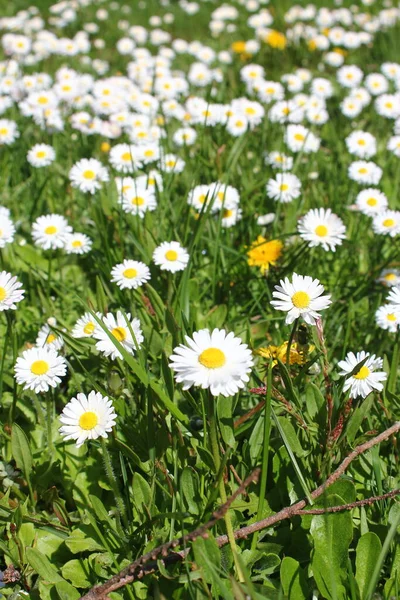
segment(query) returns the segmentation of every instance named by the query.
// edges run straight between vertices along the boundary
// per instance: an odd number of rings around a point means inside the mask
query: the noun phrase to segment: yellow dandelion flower
[[[280,240],[275,240],[267,241],[261,234],[252,244],[250,249],[247,253],[249,266],[259,266],[262,274],[269,270],[270,265],[275,265],[275,264],[282,254],[283,244]]]

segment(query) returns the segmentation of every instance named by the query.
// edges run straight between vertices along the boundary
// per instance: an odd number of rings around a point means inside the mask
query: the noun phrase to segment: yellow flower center
[[[56,340],[56,336],[52,333],[51,333],[47,336],[46,343],[46,344],[50,344]]]
[[[394,322],[396,321],[396,317],[394,313],[391,313],[387,314],[387,319],[390,321]]]
[[[126,338],[126,333],[124,328],[120,327],[115,327],[111,332],[114,337],[120,342],[124,341]]]
[[[131,154],[130,152],[126,152],[121,156],[122,160],[127,161],[131,161],[132,159]]]
[[[299,309],[304,309],[308,307],[310,303],[310,297],[307,293],[302,291],[298,291],[293,295],[291,299],[294,306]]]
[[[393,108],[393,104],[391,102],[387,102],[386,104],[385,102],[385,107],[389,109],[392,109]]]
[[[384,227],[393,227],[395,225],[395,221],[393,219],[389,218],[390,219],[385,219],[382,224],[383,224]]]
[[[198,200],[200,204],[204,204],[204,203],[206,200],[206,195],[202,194],[201,194],[198,199]]]
[[[365,202],[370,206],[376,206],[377,204],[377,200],[375,198],[371,197]]]
[[[137,206],[143,206],[141,205],[145,204],[145,200],[141,197],[135,197],[131,199],[131,204]]]
[[[44,158],[46,156],[46,152],[42,150],[43,151],[38,151],[36,155],[37,158]]]
[[[5,288],[1,287],[0,288],[0,302],[4,301],[7,295]]]
[[[324,237],[327,236],[328,232],[328,230],[326,226],[324,225],[318,225],[315,230],[315,234],[320,237]]]
[[[80,416],[79,421],[79,425],[82,429],[87,430],[91,430],[95,428],[98,423],[98,417],[95,413],[91,411],[87,411]]]
[[[125,278],[132,279],[136,277],[137,275],[137,270],[133,268],[128,268],[123,271],[123,275]]]
[[[8,134],[8,128],[1,128],[0,131],[0,135],[4,135],[3,136]]]
[[[255,109],[251,107],[247,107],[245,110],[246,113],[250,115],[254,115],[256,112],[256,110]]]
[[[365,174],[369,171],[364,167],[363,167],[358,170],[359,174]]]
[[[365,365],[361,367],[361,368],[354,376],[355,380],[356,379],[362,380],[365,379],[369,376],[370,372],[370,369],[366,366]]]
[[[150,149],[144,152],[144,154],[146,157],[150,157],[154,155],[154,151]]]
[[[31,373],[38,376],[43,375],[47,373],[49,369],[49,364],[45,361],[41,360],[37,360],[32,363],[31,368]]]
[[[165,258],[169,261],[176,261],[178,257],[178,253],[174,250],[168,250],[165,255]]]
[[[47,104],[48,102],[48,98],[44,96],[40,96],[38,99],[38,103],[42,105]]]
[[[95,324],[93,322],[89,322],[84,326],[83,331],[86,335],[90,335],[94,332],[95,328]]]
[[[357,145],[364,146],[365,146],[366,143],[364,139],[359,139],[357,143],[359,144]]]
[[[82,242],[79,240],[74,240],[72,243],[72,247],[77,248],[82,246]]]
[[[223,218],[228,218],[232,216],[233,214],[233,210],[229,209],[225,209],[223,213]]]
[[[394,281],[396,279],[396,275],[393,273],[389,273],[384,276],[384,277],[385,280],[390,281]]]
[[[101,147],[100,145],[100,150],[103,152],[107,152],[109,151],[111,147],[109,143],[107,142],[102,142]]]
[[[280,186],[280,190],[283,191],[287,191],[289,187],[288,184],[281,184]]]
[[[45,232],[46,234],[51,235],[55,234],[58,231],[56,226],[52,225],[47,227],[46,226]]]
[[[211,347],[205,350],[199,355],[198,359],[200,363],[204,366],[209,369],[215,369],[224,366],[226,359],[225,355],[220,349]]]
[[[83,177],[86,179],[91,180],[95,178],[95,172],[92,170],[85,170],[83,173]]]
[[[294,139],[298,141],[304,141],[305,137],[303,134],[297,133],[294,135]]]

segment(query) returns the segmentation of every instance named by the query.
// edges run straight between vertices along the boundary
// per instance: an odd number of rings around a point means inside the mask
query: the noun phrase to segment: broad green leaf
[[[73,559],[64,564],[61,570],[63,577],[72,583],[73,586],[79,588],[86,588],[90,587],[91,583],[88,577],[89,568],[84,569],[84,564],[87,567],[87,561],[77,559]]]
[[[27,436],[18,424],[14,423],[12,427],[11,441],[13,457],[16,463],[17,467],[23,471],[25,477],[29,478],[32,471],[33,462],[32,455]]]
[[[356,554],[356,573],[355,578],[359,589],[361,600],[364,600],[367,591],[370,578],[379,557],[382,546],[380,539],[374,532],[368,532],[361,537],[357,545]]]
[[[152,496],[151,489],[149,485],[145,479],[140,474],[136,472],[133,476],[132,490],[133,496],[133,501],[135,505],[137,512],[141,515],[148,515],[147,509],[149,511],[151,510]]]
[[[210,568],[210,562],[218,570],[221,566],[221,557],[220,550],[217,545],[214,538],[211,535],[206,539],[199,537],[193,543],[193,551],[196,564],[201,570],[204,578],[207,583],[212,583],[214,579],[215,575]]]
[[[65,540],[65,543],[72,553],[75,554],[86,551],[97,551],[99,550],[103,551],[104,549],[99,543],[90,537],[88,535],[86,532],[80,529],[75,529],[71,534],[68,539]]]
[[[305,575],[298,562],[294,559],[290,557],[286,557],[282,560],[280,572],[280,577],[284,593],[288,600],[307,600],[310,594]]]
[[[182,472],[180,480],[181,492],[190,512],[197,515],[199,514],[200,503],[200,499],[198,496],[198,478],[196,473],[189,467],[185,467]]]
[[[217,410],[219,425],[222,437],[224,441],[228,446],[233,447],[235,446],[235,439],[233,426],[232,407],[233,398],[226,398],[220,395],[217,402]]]
[[[61,600],[77,600],[82,596],[75,588],[75,587],[70,584],[66,581],[62,580],[55,585],[58,596]]]
[[[47,557],[35,548],[27,548],[26,553],[27,559],[30,565],[39,576],[47,583],[55,583],[64,581],[57,571],[53,566]]]

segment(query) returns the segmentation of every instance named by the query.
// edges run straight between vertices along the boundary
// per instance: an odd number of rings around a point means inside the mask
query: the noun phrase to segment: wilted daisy
[[[336,246],[341,244],[346,235],[346,228],[342,220],[329,209],[311,209],[304,217],[299,220],[298,230],[301,237],[308,242],[311,247],[317,246],[321,245],[325,251],[331,250],[335,251]]]
[[[382,169],[372,162],[362,161],[355,161],[349,166],[348,173],[350,179],[355,181],[363,185],[374,185],[378,184],[382,176]]]
[[[39,348],[47,347],[51,346],[54,350],[59,351],[63,347],[64,343],[63,338],[52,331],[50,325],[54,327],[57,323],[54,318],[50,318],[46,324],[39,330],[35,345]]]
[[[372,188],[367,188],[358,193],[355,204],[362,213],[368,216],[374,216],[377,214],[382,213],[386,209],[388,205],[388,201],[386,195],[378,189]]]
[[[383,383],[387,378],[387,374],[382,371],[377,371],[377,369],[381,369],[383,365],[383,360],[363,351],[356,353],[349,352],[343,361],[337,363],[341,370],[340,375],[346,377],[344,387],[344,391],[350,390],[350,398],[356,398],[360,396],[364,398],[370,394],[374,390],[379,391],[383,390]],[[357,370],[357,366],[367,358],[366,362]],[[353,375],[349,375],[354,371],[356,371]]]
[[[387,287],[400,286],[400,269],[392,268],[388,269],[383,269],[377,281],[381,283]]]
[[[322,296],[324,289],[323,285],[318,280],[308,276],[303,276],[293,273],[292,282],[286,277],[285,280],[281,280],[279,285],[275,286],[272,296],[277,299],[270,302],[275,309],[287,312],[286,323],[291,324],[295,319],[302,317],[309,325],[314,325],[316,319],[320,317],[319,311],[326,309],[331,303],[330,295]]]
[[[301,193],[301,183],[297,176],[289,173],[278,173],[274,179],[269,179],[266,188],[268,196],[273,199],[282,203],[289,203],[294,199],[299,197]]]
[[[107,169],[96,159],[90,158],[92,159],[81,159],[72,167],[69,173],[69,177],[72,187],[77,188],[81,191],[93,194],[102,187],[102,183],[108,181],[109,177]]]
[[[45,144],[35,144],[29,151],[27,155],[27,160],[33,167],[38,168],[49,166],[55,159],[56,155],[53,147],[49,145]]]
[[[383,329],[388,330],[391,332],[396,332],[400,325],[400,311],[395,308],[393,304],[387,304],[378,308],[375,314],[375,319],[378,326]]]
[[[22,283],[13,275],[3,270],[0,274],[0,312],[7,310],[14,310],[18,307],[16,305],[24,298],[25,291],[22,289]]]
[[[237,337],[231,332],[227,334],[225,330],[215,329],[211,332],[207,328],[193,333],[192,338],[185,336],[186,345],[182,344],[175,348],[170,358],[170,366],[175,373],[176,382],[183,383],[183,390],[189,389],[193,385],[209,390],[215,396],[220,394],[226,397],[236,394],[249,380],[249,375],[253,362],[251,350]]]
[[[389,235],[393,237],[397,236],[400,232],[400,211],[386,210],[374,216],[372,225],[375,233],[380,234],[384,234]]]
[[[267,239],[260,235],[252,244],[250,249],[247,253],[249,266],[255,266],[259,267],[262,274],[266,273],[271,265],[275,265],[279,258],[282,256],[283,244],[280,240],[273,240],[267,241]]]
[[[186,249],[181,246],[179,242],[173,241],[169,242],[164,242],[153,251],[153,262],[163,270],[174,272],[180,271],[185,269],[189,260],[189,255]]]
[[[151,277],[149,268],[142,262],[126,259],[122,263],[118,264],[112,268],[111,275],[112,276],[111,281],[116,283],[120,289],[135,289],[143,285]]]
[[[36,393],[48,391],[49,387],[55,388],[61,382],[61,378],[66,374],[67,367],[65,358],[59,355],[55,349],[48,346],[41,348],[33,348],[23,351],[22,356],[17,359],[15,367],[15,376],[18,384],[24,385],[24,389],[34,390]]]
[[[81,317],[78,320],[74,326],[71,333],[72,337],[76,338],[93,337],[93,334],[97,325],[97,323],[91,314],[92,313],[87,312]],[[96,311],[96,316],[100,319],[102,319],[102,314]]]
[[[87,396],[82,393],[78,393],[76,397],[72,398],[64,408],[60,416],[60,421],[62,425],[59,430],[66,441],[74,439],[77,447],[82,446],[85,441],[101,437],[105,438],[115,425],[117,416],[115,412],[111,401],[107,397],[103,397],[99,392],[91,391]]]
[[[140,346],[144,339],[142,333],[139,319],[135,318],[131,319],[130,313],[126,313],[126,318],[121,311],[117,311],[116,317],[111,313],[107,313],[102,319],[104,326],[117,341],[122,345],[125,350],[131,354]],[[122,355],[113,343],[107,334],[98,323],[92,337],[98,340],[95,347],[106,356],[110,356],[113,361],[117,358],[123,359]],[[131,332],[133,332],[134,338]]]
[[[87,253],[91,250],[92,246],[92,241],[87,235],[80,233],[76,232],[74,233],[70,233],[65,236],[65,243],[64,248],[67,254],[77,254],[82,255]]]
[[[32,236],[35,243],[37,245],[45,250],[52,249],[62,248],[65,243],[66,235],[72,232],[72,227],[68,225],[67,220],[62,215],[54,214],[40,216],[32,225]]]

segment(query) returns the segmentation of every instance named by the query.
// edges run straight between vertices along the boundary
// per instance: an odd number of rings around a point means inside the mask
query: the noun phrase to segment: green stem
[[[3,385],[3,374],[6,355],[8,343],[10,335],[10,322],[7,318],[7,327],[4,339],[3,349],[3,353],[1,358],[0,369],[0,400],[2,399]]]
[[[266,491],[268,472],[269,446],[271,427],[271,404],[272,382],[272,361],[270,361],[267,374],[266,393],[264,417],[264,434],[263,445],[262,468],[261,476],[259,501],[257,515],[257,522],[263,518],[263,513]],[[258,537],[257,533],[255,533],[252,540],[252,550],[256,548]]]
[[[390,392],[395,393],[396,387],[397,372],[399,359],[399,355],[400,333],[397,332],[394,346],[392,359],[389,376],[388,380],[387,389]]]
[[[209,398],[209,437],[217,478],[220,471],[221,463],[218,439],[217,426],[215,411],[215,400],[210,393]],[[234,560],[239,581],[244,583],[244,578],[237,556],[237,548],[234,536],[234,531],[228,509],[224,517],[229,542],[232,552]],[[222,504],[226,503],[227,499],[224,481],[222,476],[219,481],[219,488]]]
[[[50,463],[53,463],[54,448],[52,436],[52,424],[53,418],[52,420],[53,410],[53,397],[48,393],[46,396],[46,417],[47,437],[48,451],[50,459]]]
[[[126,514],[126,508],[121,493],[119,489],[118,482],[113,469],[111,458],[107,445],[106,439],[101,436],[101,442],[103,455],[103,459],[106,475],[111,486],[113,492],[115,496],[116,504],[117,509],[122,518],[124,525],[127,531],[129,526]]]
[[[286,355],[286,364],[287,368],[289,368],[290,362],[290,353],[292,344],[294,339],[298,324],[299,320],[299,318],[298,318],[294,321],[293,325],[288,343]]]

